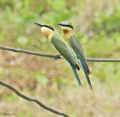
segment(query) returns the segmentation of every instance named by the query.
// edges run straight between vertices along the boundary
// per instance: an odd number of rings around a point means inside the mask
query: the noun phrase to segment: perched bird
[[[63,31],[65,41],[66,41],[75,53],[77,57],[79,60],[81,66],[85,74],[87,81],[89,85],[90,89],[92,89],[92,87],[89,76],[90,72],[90,71],[86,62],[86,58],[84,54],[84,52],[80,43],[76,36],[74,31],[73,28],[72,24],[68,21],[64,21],[58,24],[59,25],[60,25]]]
[[[72,69],[77,80],[78,84],[82,86],[80,79],[77,73],[77,70],[80,70],[80,68],[78,64],[77,63],[76,58],[75,58],[73,53],[66,42],[64,40],[62,37],[63,36],[61,36],[55,31],[53,27],[47,25],[43,25],[38,23],[34,23],[41,27],[41,31],[46,38],[52,45],[60,54],[61,55],[68,61]]]

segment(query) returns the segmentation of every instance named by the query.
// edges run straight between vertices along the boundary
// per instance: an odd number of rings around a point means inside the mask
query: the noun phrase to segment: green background
[[[73,23],[74,29],[83,47],[85,54],[87,58],[120,58],[120,0],[62,0],[0,0],[0,45],[7,46],[29,50],[42,53],[51,54],[58,54],[51,47],[45,39],[41,33],[40,28],[33,23],[36,22],[54,26],[59,33],[62,34],[62,32],[60,28],[57,24],[65,20],[67,20]],[[93,87],[95,98],[90,90],[82,70],[79,73],[82,81],[83,87],[79,87],[70,68],[70,67],[66,61],[62,60],[55,61],[52,59],[29,55],[7,51],[0,50],[0,80],[4,81],[8,83],[16,88],[24,94],[31,97],[34,97],[41,101],[48,106],[60,111],[66,113],[72,117],[119,117],[120,113],[120,63],[108,63],[88,62],[89,67],[91,71],[90,77]],[[8,112],[9,113],[16,113],[16,117],[57,117],[57,116],[43,109],[36,104],[31,102],[26,101],[22,99],[8,89],[0,85],[0,113]]]

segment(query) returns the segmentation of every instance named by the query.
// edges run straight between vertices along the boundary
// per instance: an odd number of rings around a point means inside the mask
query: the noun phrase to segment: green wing
[[[76,70],[77,68],[79,70],[80,69],[76,62],[76,60],[74,56],[74,55],[69,47],[66,42],[60,39],[58,38],[60,37],[57,37],[53,36],[51,40],[51,42],[56,49],[69,63],[74,73],[76,79],[78,83],[78,84],[82,86],[81,82]]]
[[[67,42],[63,42],[65,41],[59,39],[59,38],[53,36],[51,40],[51,42],[56,49],[68,62],[74,66],[75,66],[76,63],[75,58],[73,54],[70,49],[66,43]]]
[[[71,35],[69,41],[70,44],[76,54],[78,58],[81,62],[85,69],[87,70],[88,74],[90,74],[90,71],[86,62],[86,58],[84,54],[84,52],[80,43],[78,39],[73,35]]]
[[[90,71],[87,65],[85,56],[81,45],[78,39],[73,35],[71,36],[70,37],[69,42],[71,46],[76,54],[79,60],[81,67],[82,67],[85,74],[87,80],[90,87],[91,90],[92,88],[92,87],[89,76],[88,76],[90,72]]]

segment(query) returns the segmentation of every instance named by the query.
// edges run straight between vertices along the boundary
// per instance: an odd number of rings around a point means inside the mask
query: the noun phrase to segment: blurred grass
[[[120,37],[119,33],[120,29],[120,6],[119,8],[120,0],[100,0],[102,1],[94,0],[84,0],[79,1],[77,0],[69,0],[69,2],[66,0],[45,0],[47,1],[39,0],[34,1],[30,0],[0,0],[0,45],[8,46],[36,51],[43,53],[52,53],[57,54],[51,48],[41,33],[39,28],[34,25],[34,22],[38,22],[47,24],[52,25],[61,33],[63,32],[61,30],[56,24],[64,20],[68,20],[72,22],[75,30],[83,46],[83,48],[87,57],[93,57],[98,58],[102,57],[109,58],[120,58]],[[1,80],[5,81],[12,85],[28,96],[35,97],[51,107],[55,108],[68,114],[72,117],[102,117],[119,117],[120,113],[120,95],[119,91],[120,85],[120,73],[119,71],[120,67],[120,63],[88,63],[92,73],[90,76],[94,91],[95,95],[95,99],[93,98],[92,93],[89,88],[82,70],[79,74],[81,77],[83,85],[83,88],[78,86],[73,74],[67,63],[62,60],[56,61],[51,59],[32,56],[23,54],[4,51],[0,49],[0,76]],[[22,117],[26,116],[33,117],[33,116],[38,117],[55,117],[57,116],[40,108],[36,104],[28,102],[18,97],[13,93],[7,89],[1,86],[0,95],[0,112],[13,112],[17,113],[17,117]]]

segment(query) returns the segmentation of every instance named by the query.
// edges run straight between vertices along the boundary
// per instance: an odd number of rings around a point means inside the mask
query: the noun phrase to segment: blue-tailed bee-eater
[[[64,40],[61,35],[60,35],[55,31],[53,27],[47,25],[43,25],[38,23],[34,23],[41,27],[41,31],[46,38],[59,53],[59,54],[63,56],[63,58],[67,60],[69,63],[74,73],[76,79],[78,83],[78,84],[82,86],[80,79],[78,75],[77,70],[80,70],[80,68],[76,60],[76,58],[75,58],[73,53],[66,42]]]
[[[59,25],[60,25],[63,31],[65,41],[66,41],[75,53],[78,59],[79,59],[80,65],[82,68],[85,74],[87,81],[89,85],[90,89],[92,89],[92,87],[89,76],[90,72],[90,71],[87,64],[85,54],[84,56],[84,52],[80,43],[76,35],[75,34],[72,24],[68,21],[64,21],[58,24]]]

